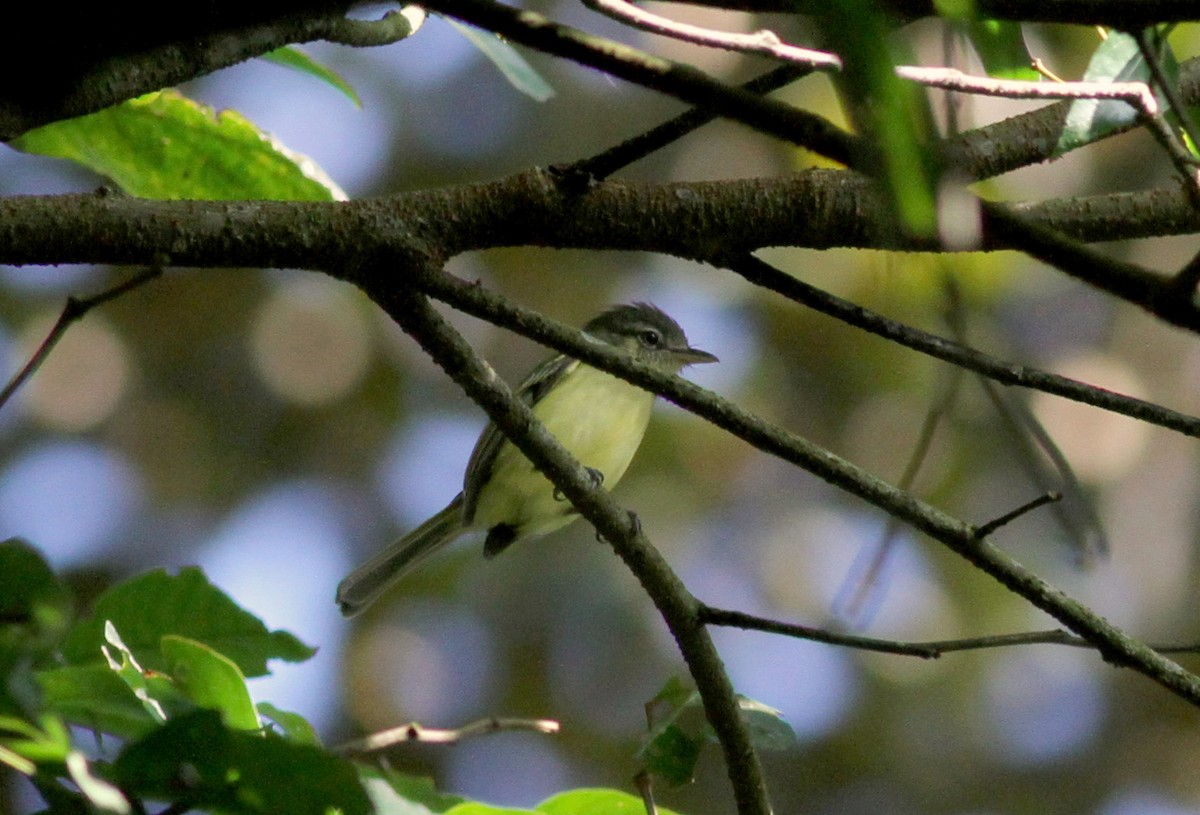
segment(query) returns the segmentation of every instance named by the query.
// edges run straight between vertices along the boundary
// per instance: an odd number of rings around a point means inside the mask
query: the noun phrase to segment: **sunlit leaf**
[[[94,775],[91,771],[86,757],[78,751],[72,751],[67,757],[65,764],[68,774],[72,781],[92,806],[101,811],[124,815],[132,811],[130,803],[118,788]]]
[[[472,801],[458,805],[447,811],[445,815],[537,815],[536,810],[504,807]]]
[[[9,753],[36,763],[63,763],[72,750],[68,729],[62,721],[53,715],[43,714],[36,725],[17,717],[0,716],[0,742]]]
[[[559,793],[537,805],[536,811],[548,815],[593,815],[598,812],[607,815],[644,815],[646,808],[642,799],[626,792],[610,789],[579,789]],[[673,810],[658,806],[656,811],[661,815],[677,815]]]
[[[104,621],[111,620],[120,632],[124,642],[145,668],[165,672],[167,667],[160,651],[160,641],[166,635],[181,635],[205,644],[232,660],[246,677],[268,674],[267,660],[276,658],[296,662],[308,659],[315,651],[286,631],[269,631],[261,620],[238,606],[224,593],[211,584],[199,569],[189,566],[173,576],[160,569],[142,575],[105,591],[96,602],[92,616],[78,623],[69,634],[64,654],[71,664],[85,664],[102,658],[100,649],[104,642]]]
[[[406,774],[387,767],[373,767],[359,765],[360,776],[375,808],[376,815],[434,815],[447,812],[465,801],[463,797],[439,792],[429,778]]]
[[[321,741],[312,725],[301,715],[294,712],[283,710],[268,702],[259,702],[256,706],[259,715],[275,724],[289,740],[299,743],[320,746]]]
[[[233,110],[219,113],[170,89],[134,99],[90,115],[58,122],[27,132],[9,144],[22,151],[72,160],[110,178],[125,192],[141,197],[167,199],[209,199],[344,200],[346,195],[311,159],[287,149],[273,137]]]
[[[515,48],[497,34],[479,29],[449,18],[443,18],[449,23],[497,67],[513,87],[539,102],[544,102],[554,96],[554,90],[549,84],[525,59]]]
[[[293,46],[286,46],[264,54],[261,58],[285,67],[305,73],[318,79],[334,88],[346,96],[358,107],[362,107],[361,100],[354,88],[339,74],[316,60],[302,50]]]
[[[229,727],[246,730],[261,729],[261,723],[245,682],[245,678],[233,661],[204,644],[188,638],[175,635],[162,637],[161,646],[168,673],[185,695],[199,706],[220,711]]]
[[[166,721],[166,713],[155,694],[151,691],[149,683],[151,676],[138,662],[136,658],[122,640],[114,624],[110,621],[105,621],[105,635],[106,645],[101,646],[101,651],[114,674],[124,681],[149,714],[158,722]]]

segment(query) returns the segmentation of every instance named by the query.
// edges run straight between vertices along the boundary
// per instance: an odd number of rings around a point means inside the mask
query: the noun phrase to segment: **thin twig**
[[[753,630],[865,651],[915,657],[926,659],[936,659],[948,653],[1037,644],[1051,644],[1083,648],[1095,648],[1092,643],[1063,629],[1055,629],[965,638],[912,642],[874,638],[833,632],[824,629],[786,622],[738,611],[703,605],[701,615],[707,624]],[[1157,653],[1200,654],[1200,643],[1188,645],[1150,645]]]
[[[1200,146],[1200,134],[1197,130],[1189,107],[1183,99],[1177,87],[1165,73],[1159,53],[1149,39],[1153,29],[1143,29],[1133,34],[1145,62],[1157,87],[1167,101],[1172,111],[1178,116],[1180,126],[1194,145]]]
[[[1099,82],[1085,81],[1048,83],[974,76],[954,68],[918,66],[896,66],[897,75],[925,86],[966,93],[1016,99],[1041,99],[1045,100],[1078,99],[1112,100],[1126,102],[1139,113],[1148,116],[1158,113],[1159,105],[1149,87],[1144,82]]]
[[[489,717],[477,720],[456,729],[432,728],[413,722],[374,733],[365,737],[347,742],[332,748],[332,752],[339,754],[359,754],[380,751],[405,742],[418,742],[430,744],[455,744],[465,739],[505,731],[530,731],[545,734],[557,734],[561,728],[560,723],[554,720],[505,717]]]
[[[1200,438],[1200,419],[1145,401],[1037,369],[998,359],[962,344],[903,324],[817,288],[751,255],[723,260],[722,264],[751,282],[829,316],[919,352],[980,374],[1002,384],[1035,389],[1168,428],[1192,437]]]
[[[1055,502],[1052,513],[1075,546],[1078,562],[1085,565],[1095,556],[1107,556],[1109,547],[1104,525],[1091,503],[1070,462],[1024,400],[1009,392],[1003,391],[992,382],[981,378],[979,382],[1014,444],[1016,458],[1033,484],[1047,492],[1062,492],[1062,500]],[[1045,466],[1048,459],[1051,471]]]
[[[670,61],[553,21],[538,13],[484,0],[430,0],[425,7],[497,33],[517,43],[594,68],[649,89],[667,94],[690,104],[702,106],[761,131],[810,150],[847,166],[868,170],[878,164],[877,151],[866,141],[845,131],[824,118],[782,102],[728,86],[692,66]]]
[[[976,527],[975,532],[977,538],[981,539],[986,537],[1020,517],[1049,503],[1056,502],[1062,500],[1062,494],[1058,492],[1047,492],[1034,499],[994,519]]]
[[[784,42],[772,31],[764,29],[745,34],[733,33],[675,21],[623,0],[583,0],[586,6],[613,19],[641,30],[695,44],[743,53],[752,53],[770,57],[816,70],[841,70],[842,60],[835,54],[788,44]]]
[[[550,168],[552,172],[581,188],[603,180],[619,170],[665,147],[718,118],[718,113],[704,107],[693,107],[684,113],[590,158],[568,164],[555,165]],[[740,86],[742,90],[761,95],[778,89],[811,73],[811,69],[802,66],[782,65]]]
[[[634,782],[641,798],[646,815],[658,815],[659,811],[656,804],[653,793],[653,781],[649,771],[643,770],[634,777]]]
[[[41,366],[70,326],[84,317],[89,311],[122,295],[162,275],[164,263],[156,263],[133,277],[98,294],[88,298],[69,297],[54,325],[27,362],[10,380],[0,392],[0,410],[4,407],[12,397]]]
[[[870,559],[864,568],[854,570],[846,579],[833,604],[834,614],[844,619],[854,620],[857,627],[861,627],[861,612],[871,587],[875,585],[892,549],[902,524],[895,516],[888,515],[883,533],[870,554]],[[926,459],[936,434],[937,427],[948,413],[960,389],[963,370],[955,365],[949,372],[949,378],[935,402],[926,413],[913,450],[897,485],[899,489],[909,491]],[[860,572],[856,577],[853,572]]]

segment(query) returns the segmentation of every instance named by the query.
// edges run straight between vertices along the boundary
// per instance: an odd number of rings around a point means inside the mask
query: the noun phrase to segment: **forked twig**
[[[165,264],[156,262],[141,273],[94,296],[87,298],[77,298],[70,296],[54,325],[27,362],[9,381],[0,392],[0,410],[4,407],[11,398],[40,367],[71,325],[81,319],[92,309],[119,297],[161,275]]]

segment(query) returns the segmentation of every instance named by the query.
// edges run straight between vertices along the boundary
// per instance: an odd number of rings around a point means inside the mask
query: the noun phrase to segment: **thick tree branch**
[[[346,246],[384,246],[399,240],[434,247],[448,255],[481,249],[512,246],[647,251],[704,259],[719,251],[746,252],[772,246],[936,250],[938,246],[903,239],[895,232],[893,212],[879,188],[857,174],[833,170],[810,170],[783,177],[660,184],[610,181],[589,187],[582,195],[562,188],[556,175],[533,170],[493,181],[342,203],[284,202],[156,201],[102,193],[0,198],[0,264],[110,263],[143,264],[157,254],[168,255],[176,265],[300,267],[345,255]],[[1108,240],[1189,233],[1200,229],[1200,216],[1189,208],[1186,196],[1178,189],[1115,194],[1011,206],[1014,213],[1080,240]]]
[[[534,171],[487,184],[343,203],[223,202],[163,202],[108,195],[0,198],[0,262],[50,264],[84,262],[136,264],[164,257],[181,266],[330,268],[353,253],[386,251],[400,245],[444,258],[475,249],[517,245],[652,251],[723,262],[751,281],[845,322],[1005,384],[1041,390],[1197,436],[1196,418],[1003,360],[895,322],[815,288],[748,255],[761,245],[878,245],[868,213],[885,209],[880,196],[862,178],[839,171],[818,170],[783,179],[660,185],[602,183],[580,196],[565,195],[550,176]],[[1155,278],[1147,291],[1175,291],[1172,281]],[[1078,265],[1089,276],[1106,266],[1087,261]],[[1185,208],[1185,195],[1176,194],[1173,205]],[[397,268],[391,284],[405,279]]]
[[[25,55],[26,42],[0,52],[0,66],[5,76],[20,77],[17,81],[0,82],[0,141],[8,141],[31,129],[56,121],[92,113],[137,96],[181,83],[292,44],[327,40],[360,47],[390,44],[411,35],[422,16],[410,12],[391,12],[377,21],[348,19],[343,15],[350,2],[306,0],[273,17],[270,10],[246,3],[242,14],[205,19],[198,14],[188,18],[191,27],[175,32],[173,27],[164,25],[162,34],[140,17],[126,22],[106,5],[91,30],[77,30],[69,26],[81,23],[71,14],[56,10],[55,24],[45,27],[70,41],[72,33],[81,41],[75,50],[60,42],[37,55]],[[13,27],[24,37],[29,28]],[[43,65],[49,53],[53,63]]]

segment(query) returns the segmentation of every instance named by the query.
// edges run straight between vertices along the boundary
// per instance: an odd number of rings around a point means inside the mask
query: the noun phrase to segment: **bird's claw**
[[[634,511],[626,511],[627,519],[629,523],[629,537],[633,538],[642,534],[642,527],[640,518]],[[607,539],[597,529],[595,537],[598,542],[604,543]]]
[[[584,467],[588,477],[591,482],[593,487],[597,487],[602,485],[604,481],[604,474],[599,469],[591,467]],[[556,487],[553,492],[553,498],[557,501],[564,501],[565,497],[560,488]]]

